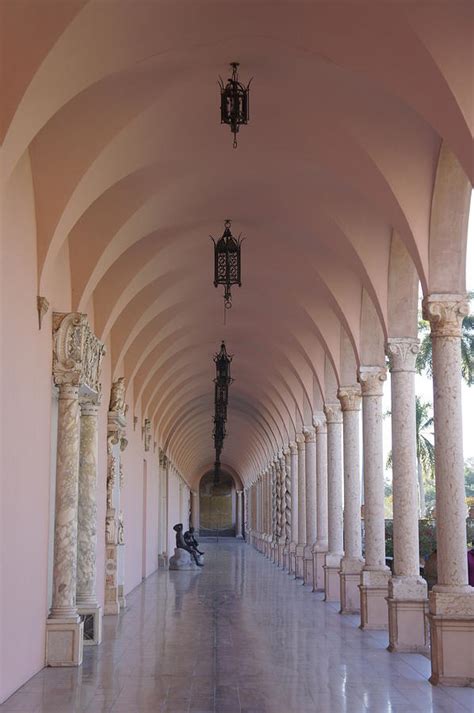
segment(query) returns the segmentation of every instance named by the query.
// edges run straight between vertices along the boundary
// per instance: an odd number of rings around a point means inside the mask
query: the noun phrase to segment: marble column
[[[242,540],[243,536],[243,529],[242,525],[243,521],[242,515],[243,515],[243,490],[237,490],[236,493],[237,498],[236,499],[236,537]]]
[[[344,555],[341,560],[340,577],[340,613],[356,613],[360,611],[360,595],[359,588],[361,571],[364,564],[361,546],[361,517],[360,513],[361,501],[360,468],[359,417],[361,397],[360,384],[341,387],[338,391],[338,398],[341,404],[343,415],[343,461],[344,483],[344,509],[343,513],[344,533]]]
[[[393,518],[394,574],[388,585],[389,651],[424,653],[428,651],[428,636],[426,616],[428,602],[426,581],[420,576],[419,551],[418,495],[417,490],[415,364],[418,350],[418,340],[408,337],[388,338],[387,347],[391,376],[392,467],[393,477]]]
[[[278,483],[277,460],[276,456],[270,466],[271,488],[272,518],[271,527],[270,557],[272,562],[276,563],[277,557],[278,533]]]
[[[295,578],[304,578],[304,549],[306,545],[306,483],[305,460],[305,440],[303,434],[297,434],[296,438],[298,458],[298,542],[296,550],[296,565]]]
[[[324,573],[325,559],[328,548],[328,483],[327,460],[327,429],[326,420],[324,412],[317,412],[313,417],[316,430],[317,463],[316,484],[316,502],[317,506],[316,517],[317,528],[316,537],[316,541],[313,547],[313,591],[324,591]]]
[[[438,580],[429,595],[429,615],[431,638],[432,683],[448,685],[474,685],[474,588],[468,585],[466,533],[466,512],[464,474],[461,390],[461,356],[460,343],[462,320],[469,312],[469,304],[464,295],[444,294],[431,294],[423,302],[423,312],[431,327],[433,370],[437,544],[437,558]]]
[[[286,571],[290,571],[290,550],[292,526],[292,507],[291,484],[291,457],[290,448],[288,447],[283,451],[284,463],[283,476],[284,490],[284,508],[285,512],[284,523],[284,531],[285,541],[283,553],[283,567]]]
[[[305,472],[306,494],[306,545],[304,551],[304,584],[308,584],[313,585],[313,548],[316,542],[317,535],[316,484],[316,433],[313,427],[304,430],[305,446]]]
[[[83,625],[76,606],[77,548],[80,424],[79,388],[77,384],[59,383],[56,482],[54,544],[53,586],[52,605],[46,627],[46,666],[76,666],[82,664],[83,648]]]
[[[78,612],[84,622],[84,645],[99,645],[102,638],[102,610],[98,603],[96,591],[97,512],[97,480],[98,458],[98,414],[99,406],[96,399],[85,397],[80,399],[80,446],[78,524],[77,579],[77,587],[76,600]]]
[[[342,479],[342,416],[340,405],[327,403],[324,410],[327,424],[328,497],[328,551],[325,557],[324,578],[325,601],[339,601],[340,595],[340,582],[339,573],[343,551],[343,502]]]
[[[279,567],[284,568],[284,550],[286,543],[286,515],[285,492],[285,457],[283,452],[277,459],[277,500],[278,506],[277,537],[277,563]]]
[[[378,366],[360,366],[359,379],[362,393],[363,436],[364,494],[365,550],[365,563],[361,575],[360,589],[361,603],[361,629],[388,629],[388,584],[391,573],[385,562],[384,472],[383,445],[383,415],[382,410],[383,384],[386,379],[386,368]]]
[[[289,575],[296,575],[296,552],[298,541],[298,512],[299,508],[298,485],[298,450],[296,441],[289,444],[290,456],[291,490],[291,536],[289,556]]]

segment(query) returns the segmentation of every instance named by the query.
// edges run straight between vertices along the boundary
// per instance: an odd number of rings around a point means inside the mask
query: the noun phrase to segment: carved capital
[[[317,411],[313,413],[313,424],[318,434],[322,434],[327,432],[326,423],[326,417],[324,411]]]
[[[293,441],[289,443],[289,448],[291,456],[292,455],[296,455],[298,451],[297,449],[297,445],[296,441]]]
[[[316,442],[316,432],[314,428],[305,428],[304,431],[304,435],[305,443],[312,443]]]
[[[85,396],[79,398],[80,409],[81,411],[81,416],[96,416],[98,415],[100,400],[97,396]]]
[[[338,393],[337,395],[340,402],[342,411],[358,411],[361,407],[361,388],[359,384],[355,385],[347,386],[342,386],[338,389]]]
[[[389,359],[389,367],[391,372],[414,372],[415,368],[416,358],[419,351],[419,343],[416,338],[406,337],[399,337],[395,338],[388,338],[386,346],[386,353]]]
[[[53,313],[53,376],[56,385],[70,384],[74,386],[84,386],[96,393],[100,392],[100,376],[101,362],[105,352],[105,347],[92,332],[87,320],[87,315],[79,313]]]
[[[326,423],[342,423],[342,414],[341,407],[339,403],[326,403],[324,407],[324,411],[326,418]]]
[[[455,337],[460,338],[461,334],[462,321],[469,313],[469,301],[465,295],[445,294],[433,294],[426,297],[423,301],[423,318],[430,322],[432,337]]]
[[[152,436],[151,431],[151,420],[145,417],[144,424],[142,430],[142,435],[144,439],[144,449],[146,452],[150,451],[151,440]]]
[[[295,437],[296,442],[298,451],[304,451],[305,438],[303,433],[297,433]]]
[[[360,366],[358,379],[361,386],[362,394],[364,397],[369,396],[383,396],[383,384],[387,377],[387,371],[385,367],[375,366]]]

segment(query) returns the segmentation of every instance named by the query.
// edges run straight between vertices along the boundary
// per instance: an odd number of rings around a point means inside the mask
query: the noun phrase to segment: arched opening
[[[226,473],[221,473],[218,483],[214,483],[214,472],[207,472],[201,479],[199,487],[199,512],[200,516],[199,528],[200,536],[207,536],[236,537],[236,487],[233,477]]]

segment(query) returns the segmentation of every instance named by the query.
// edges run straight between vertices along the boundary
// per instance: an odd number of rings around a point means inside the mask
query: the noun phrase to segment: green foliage
[[[470,458],[466,460],[464,469],[465,475],[465,479],[466,497],[474,497],[474,458]]]
[[[435,464],[433,439],[433,424],[432,407],[431,403],[422,401],[420,397],[416,396],[416,436],[417,458],[421,465],[424,478],[433,480]]]

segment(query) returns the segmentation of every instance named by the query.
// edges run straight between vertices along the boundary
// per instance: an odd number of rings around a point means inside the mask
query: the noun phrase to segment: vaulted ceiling
[[[448,145],[472,181],[472,47],[473,7],[471,2],[237,2],[106,0],[7,0],[1,4],[3,69],[0,135],[6,177],[28,150],[35,189],[39,294],[46,293],[65,244],[69,250],[72,309],[92,313],[97,335],[110,340],[113,374],[127,376],[132,402],[152,419],[159,442],[170,451],[184,474],[202,473],[212,460],[213,356],[223,337],[234,356],[225,461],[245,479],[287,441],[324,398],[329,364],[336,384],[340,379],[341,329],[359,361],[363,293],[369,297],[386,336],[390,244],[395,233],[406,247],[425,289],[429,281],[428,240],[433,188],[441,143]],[[224,327],[222,294],[213,288],[211,235],[220,236],[225,218],[232,218],[234,233],[243,233],[243,288],[234,291],[234,305]],[[243,81],[253,76],[250,124],[241,131],[238,149],[233,151],[231,133],[219,121],[218,75],[228,77],[228,62],[238,60]]]

